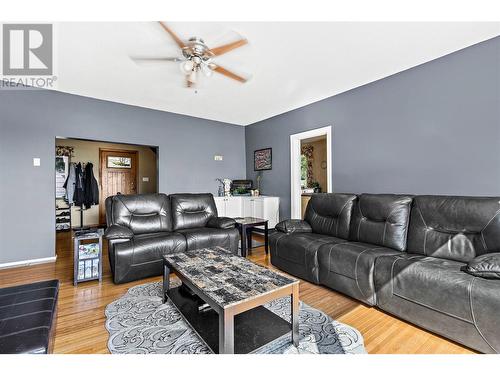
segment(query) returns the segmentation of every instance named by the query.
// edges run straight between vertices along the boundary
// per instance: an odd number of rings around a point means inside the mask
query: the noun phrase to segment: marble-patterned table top
[[[297,282],[297,280],[283,275],[256,264],[242,257],[233,254],[220,247],[214,247],[163,256],[169,265],[188,279],[208,296],[222,307],[237,303]]]
[[[250,217],[237,217],[233,219],[239,224],[245,225],[262,224],[269,220],[260,218]]]

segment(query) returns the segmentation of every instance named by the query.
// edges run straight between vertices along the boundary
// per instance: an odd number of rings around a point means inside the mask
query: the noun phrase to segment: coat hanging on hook
[[[69,203],[74,203],[74,205],[87,209],[94,205],[99,204],[99,188],[93,172],[93,165],[91,162],[87,163],[78,162],[80,163],[71,163],[68,177],[64,185],[66,189],[66,196]]]
[[[93,164],[89,162],[85,165],[83,173],[84,179],[83,177],[84,193],[84,204],[87,209],[94,205],[99,204],[99,190],[98,185],[93,172]]]

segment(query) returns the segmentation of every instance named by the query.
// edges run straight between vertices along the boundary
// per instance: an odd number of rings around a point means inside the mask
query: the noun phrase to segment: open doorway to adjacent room
[[[106,227],[106,217],[104,201],[109,196],[120,194],[142,194],[158,192],[158,146],[128,144],[60,137],[55,138],[55,208],[56,252],[60,257],[62,252],[71,247],[71,237],[73,232],[85,228]]]
[[[291,218],[296,219],[303,218],[308,201],[313,193],[332,192],[331,147],[332,143],[331,138],[331,126],[321,128],[296,134],[290,135],[291,145]]]

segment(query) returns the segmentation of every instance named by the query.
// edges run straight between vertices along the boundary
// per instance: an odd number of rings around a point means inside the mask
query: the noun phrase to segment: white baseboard
[[[55,262],[57,258],[57,255],[52,257],[34,259],[19,261],[0,264],[0,269],[11,268],[27,266],[30,266],[38,264]]]

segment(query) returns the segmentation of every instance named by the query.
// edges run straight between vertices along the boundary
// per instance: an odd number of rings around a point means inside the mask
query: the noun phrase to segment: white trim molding
[[[290,150],[291,172],[291,219],[301,219],[301,194],[302,192],[300,182],[301,168],[300,170],[301,141],[305,139],[326,135],[327,153],[327,192],[333,192],[332,177],[332,126],[327,126],[307,131],[290,135]]]
[[[34,259],[19,261],[0,264],[0,269],[11,268],[27,266],[30,266],[38,264],[48,263],[55,262],[57,258],[57,255],[52,257]]]

